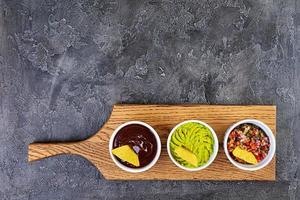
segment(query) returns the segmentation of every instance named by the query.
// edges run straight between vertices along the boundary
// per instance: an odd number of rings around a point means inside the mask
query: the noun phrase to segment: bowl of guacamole
[[[216,157],[218,150],[219,145],[217,136],[214,130],[207,124],[201,121],[197,120],[188,120],[180,123],[173,128],[170,133],[168,137],[167,144],[167,150],[170,158],[176,166],[187,171],[196,171],[201,170],[209,166],[213,162]]]

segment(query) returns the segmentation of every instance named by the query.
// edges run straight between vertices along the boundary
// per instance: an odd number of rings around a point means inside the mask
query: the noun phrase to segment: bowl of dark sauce
[[[122,169],[128,172],[132,172],[134,173],[139,172],[143,172],[151,168],[157,161],[160,155],[161,151],[161,142],[159,136],[155,130],[148,124],[144,122],[138,121],[131,121],[123,124],[118,127],[113,133],[110,139],[109,145],[109,149],[111,157],[115,164]],[[112,150],[121,147],[123,147],[126,146],[132,150],[137,156],[139,161],[139,165],[138,166],[131,164],[131,163],[121,159],[112,153]]]

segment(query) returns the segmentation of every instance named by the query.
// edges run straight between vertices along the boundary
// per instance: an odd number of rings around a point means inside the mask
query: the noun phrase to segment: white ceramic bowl
[[[146,123],[139,121],[130,121],[121,125],[116,129],[115,130],[110,138],[109,145],[109,152],[112,159],[117,166],[123,170],[128,171],[126,172],[136,173],[143,172],[150,169],[157,161],[159,158],[161,151],[161,141],[159,136],[155,130],[149,125]],[[124,165],[116,159],[114,155],[112,154],[113,144],[114,139],[119,130],[128,125],[132,125],[130,124],[138,124],[148,128],[152,133],[155,137],[157,145],[157,150],[156,154],[154,158],[147,166],[139,168],[131,168]]]
[[[207,124],[199,120],[186,120],[188,121],[184,121],[176,125],[171,131],[168,137],[167,142],[167,148],[168,154],[170,158],[176,166],[187,171],[193,172],[194,171],[198,171],[208,167],[214,160],[215,159],[218,152],[219,145],[217,136],[214,130]],[[209,129],[212,134],[214,141],[213,153],[212,154],[210,157],[210,158],[206,164],[196,168],[188,168],[183,166],[174,159],[171,152],[170,147],[170,143],[172,135],[178,127],[189,122],[195,122],[203,125]]]
[[[245,119],[234,124],[230,127],[227,130],[224,137],[224,144],[223,142],[225,154],[232,164],[241,169],[251,171],[258,170],[264,167],[269,164],[273,157],[275,153],[276,145],[276,143],[274,135],[271,130],[267,125],[260,121],[253,119]],[[258,164],[254,165],[246,164],[242,164],[234,160],[230,155],[227,148],[227,144],[229,135],[232,130],[238,126],[245,123],[253,124],[261,128],[268,137],[270,142],[270,148],[267,156],[261,161]]]

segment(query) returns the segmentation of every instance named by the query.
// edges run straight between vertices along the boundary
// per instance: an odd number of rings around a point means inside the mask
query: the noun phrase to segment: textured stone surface
[[[173,1],[93,0],[60,1],[48,0],[0,0],[0,199],[117,199],[121,198],[140,199],[194,199],[242,199],[299,199],[300,119],[299,105],[300,95],[300,3],[296,0],[210,0],[206,1],[178,0]],[[27,144],[36,141],[56,141],[78,140],[86,138],[98,130],[108,118],[113,104],[122,102],[127,103],[193,103],[216,104],[276,104],[278,109],[277,125],[277,178],[277,182],[220,182],[186,181],[170,182],[166,181],[112,182],[104,180],[100,173],[88,161],[76,156],[58,156],[31,164],[27,164]]]

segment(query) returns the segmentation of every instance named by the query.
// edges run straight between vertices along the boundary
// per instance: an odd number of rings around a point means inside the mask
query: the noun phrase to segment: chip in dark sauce
[[[140,164],[140,165],[141,166],[137,167],[131,164],[116,157],[116,159],[124,165],[131,168],[140,168],[144,167],[151,163],[152,160],[154,159],[157,152],[157,143],[156,139],[154,135],[150,129],[142,125],[138,124],[130,124],[120,129],[117,133],[114,139],[113,144],[113,149],[124,145],[129,145],[134,151],[138,156]]]

